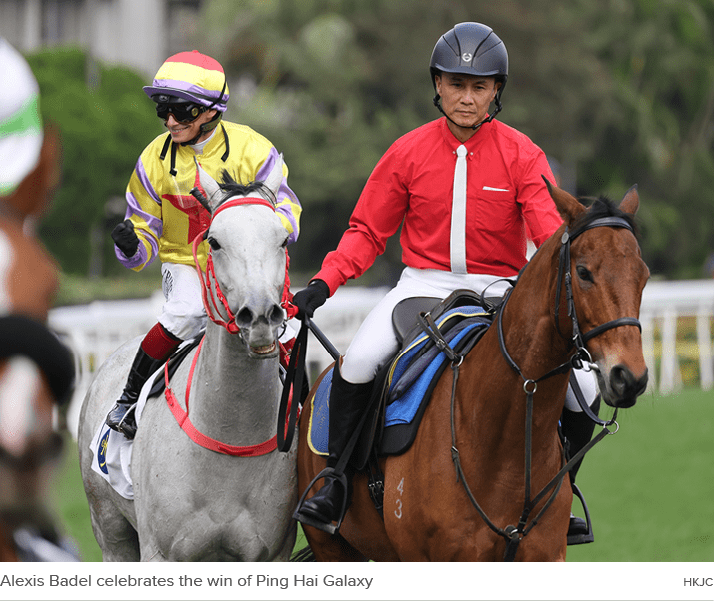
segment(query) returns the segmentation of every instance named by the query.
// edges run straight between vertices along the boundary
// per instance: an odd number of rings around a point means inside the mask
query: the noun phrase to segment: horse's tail
[[[309,546],[307,546],[293,553],[290,558],[288,562],[316,562],[315,556],[312,550]]]

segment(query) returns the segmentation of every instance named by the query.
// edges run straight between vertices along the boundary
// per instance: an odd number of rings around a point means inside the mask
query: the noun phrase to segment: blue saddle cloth
[[[423,331],[407,346],[403,348],[391,364],[387,378],[388,386],[384,423],[385,427],[411,423],[430,395],[436,380],[448,361],[444,353],[437,349],[433,341]],[[450,347],[458,352],[475,341],[475,336],[482,331],[490,324],[490,315],[478,306],[462,306],[446,312],[437,319],[436,323]],[[326,455],[328,451],[329,397],[333,370],[329,369],[318,386],[312,402],[312,413],[310,417],[308,438],[311,449],[316,453]]]

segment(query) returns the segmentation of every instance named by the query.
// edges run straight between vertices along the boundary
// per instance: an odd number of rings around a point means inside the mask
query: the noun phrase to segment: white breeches
[[[203,303],[201,291],[201,285],[195,268],[187,265],[171,263],[162,263],[162,289],[166,301],[163,306],[158,322],[168,331],[178,338],[185,341],[198,335],[206,326],[207,318]]]

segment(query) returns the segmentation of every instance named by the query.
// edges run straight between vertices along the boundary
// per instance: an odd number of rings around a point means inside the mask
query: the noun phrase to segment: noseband
[[[573,297],[570,247],[573,240],[589,229],[601,227],[624,228],[635,234],[632,225],[623,217],[604,217],[592,221],[570,233],[567,225],[561,238],[555,302],[554,318],[557,332],[562,335],[559,324],[559,311],[562,285],[565,284],[565,293],[567,313],[572,323],[572,341],[576,351],[569,361],[535,380],[526,378],[520,368],[507,351],[503,331],[503,311],[512,291],[507,292],[498,315],[497,324],[500,349],[509,366],[524,379],[524,390],[528,393],[535,390],[537,383],[552,376],[567,372],[571,369],[598,369],[585,345],[589,340],[613,328],[630,325],[635,326],[641,331],[641,325],[638,319],[633,317],[623,317],[606,322],[582,334],[578,320]],[[583,410],[590,419],[599,425],[606,426],[615,423],[614,418],[608,423],[600,419],[586,406],[582,406]]]

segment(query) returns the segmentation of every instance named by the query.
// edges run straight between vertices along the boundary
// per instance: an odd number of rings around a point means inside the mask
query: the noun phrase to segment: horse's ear
[[[570,194],[556,186],[550,183],[548,179],[542,175],[544,181],[560,215],[567,224],[572,224],[573,220],[586,211],[586,207]]]
[[[620,209],[625,212],[634,215],[637,211],[639,207],[639,196],[637,190],[637,183],[628,190],[620,204]]]
[[[264,182],[265,186],[269,188],[277,197],[278,192],[283,180],[283,170],[284,164],[283,155],[280,154],[274,166]]]
[[[196,158],[194,158],[196,165],[200,183],[207,195],[208,202],[214,210],[221,196],[222,191],[218,183],[205,171]]]

